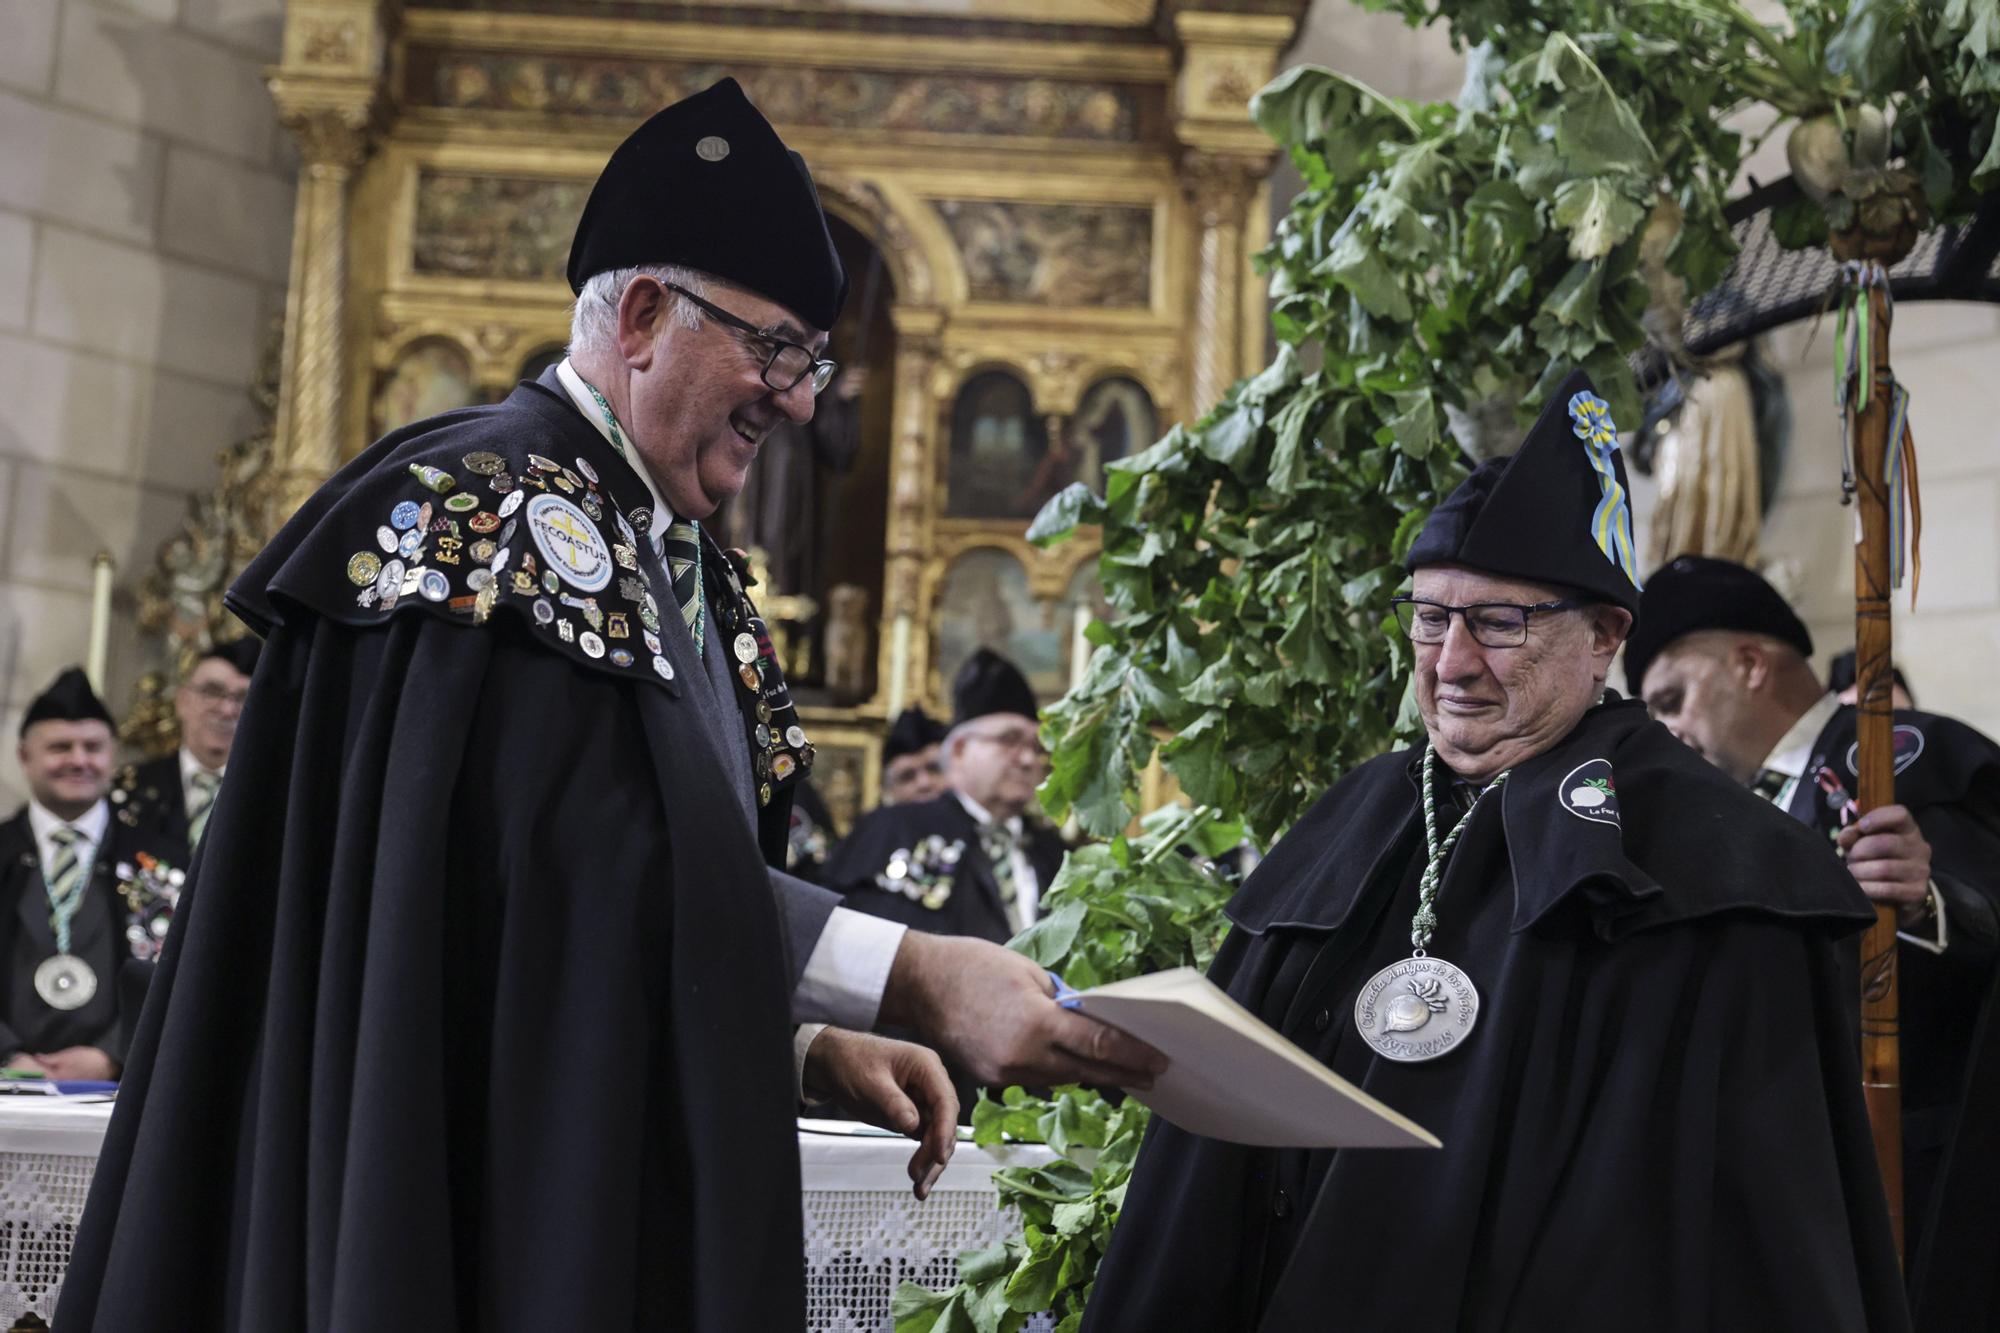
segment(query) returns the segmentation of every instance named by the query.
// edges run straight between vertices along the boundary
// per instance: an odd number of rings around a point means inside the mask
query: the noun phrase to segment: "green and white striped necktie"
[[[192,789],[188,796],[189,846],[190,850],[199,843],[212,810],[221,779],[219,775],[197,768],[191,779]]]
[[[704,615],[702,589],[701,546],[698,525],[677,519],[666,527],[661,546],[673,593],[698,653],[702,653],[704,641]]]
[[[59,940],[66,940],[66,927],[78,908],[85,888],[85,866],[78,848],[86,839],[78,829],[65,825],[54,830],[50,836],[57,850],[48,874],[46,888],[51,911],[51,921]]]

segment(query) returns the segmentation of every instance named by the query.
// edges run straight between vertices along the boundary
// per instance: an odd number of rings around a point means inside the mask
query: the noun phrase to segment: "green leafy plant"
[[[1420,522],[1465,471],[1465,455],[1506,446],[1570,370],[1587,369],[1619,422],[1636,424],[1640,401],[1627,359],[1650,340],[1675,358],[1681,309],[1721,279],[1736,250],[1722,209],[1754,136],[1829,125],[1842,163],[1872,166],[1874,112],[1935,216],[1959,218],[2000,181],[2000,0],[1793,0],[1782,23],[1764,23],[1736,0],[1366,0],[1418,24],[1446,21],[1469,69],[1456,104],[1402,102],[1324,68],[1291,69],[1252,100],[1252,115],[1296,164],[1305,184],[1258,263],[1270,282],[1277,354],[1200,420],[1108,469],[1102,496],[1074,486],[1050,501],[1028,532],[1042,544],[1095,524],[1103,534],[1099,573],[1112,614],[1088,629],[1095,650],[1084,681],[1045,715],[1053,758],[1043,805],[1112,844],[1073,853],[1046,920],[1016,944],[1085,986],[1204,957],[1219,933],[1220,881],[1177,899],[1161,885],[1187,869],[1121,839],[1138,806],[1139,775],[1156,756],[1190,797],[1268,844],[1344,771],[1416,730],[1405,684],[1411,659],[1389,612]],[[1043,1307],[1074,1329],[1122,1196],[1144,1114],[1071,1089],[1040,1101],[1016,1092],[977,1110],[979,1134],[1061,1144],[1063,1162],[995,1179],[1027,1223],[1022,1236],[966,1259],[960,1288],[899,1296],[897,1333],[1002,1333]],[[1839,196],[1822,206],[1807,198],[1773,220],[1786,245],[1823,244]]]

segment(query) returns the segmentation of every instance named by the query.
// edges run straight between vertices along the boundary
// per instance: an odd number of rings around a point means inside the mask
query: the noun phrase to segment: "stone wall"
[[[26,701],[61,668],[86,654],[92,554],[108,550],[118,564],[107,690],[114,711],[123,711],[142,663],[131,591],[179,520],[188,495],[214,486],[216,451],[252,430],[257,420],[247,393],[267,331],[282,308],[291,230],[292,161],[262,78],[277,54],[281,21],[278,0],[0,0],[0,280],[0,724],[11,739]],[[12,759],[0,766],[0,810],[11,809],[22,792]]]

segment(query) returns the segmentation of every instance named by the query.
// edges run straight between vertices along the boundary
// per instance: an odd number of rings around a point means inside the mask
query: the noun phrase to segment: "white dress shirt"
[[[874,1028],[892,965],[907,928],[903,925],[841,907],[835,907],[815,945],[791,1001],[795,1021],[831,1023],[861,1032]],[[578,411],[609,441],[612,437],[590,388],[566,358],[557,365],[557,375]],[[646,485],[653,504],[654,519],[650,532],[657,555],[659,539],[674,519],[642,458],[628,457],[628,462]],[[819,1030],[813,1027],[795,1048],[797,1067],[802,1070],[805,1050]]]
[[[1786,780],[1771,801],[1781,809],[1789,807],[1801,781],[1812,780],[1804,771],[1811,760],[1814,743],[1842,706],[1837,695],[1829,691],[1799,718],[1775,746],[1762,765],[1761,771],[1784,774]],[[1933,953],[1942,953],[1948,947],[1949,939],[1944,897],[1933,881],[1929,889],[1934,910],[1935,936],[1926,937],[1899,930],[1898,938]]]
[[[1037,874],[1026,850],[1024,819],[1018,815],[1006,820],[1004,826],[1012,836],[1011,860],[1019,921],[1015,929],[1024,929],[1036,921],[1040,888]],[[952,794],[976,823],[984,827],[994,824],[994,817],[977,801],[954,789]]]
[[[31,798],[27,806],[30,826],[35,838],[45,886],[52,880],[54,863],[58,850],[53,835],[57,829],[67,826],[82,834],[83,840],[75,844],[74,848],[87,876],[92,872],[95,859],[103,845],[110,818],[109,803],[102,799],[76,820],[64,821]]]

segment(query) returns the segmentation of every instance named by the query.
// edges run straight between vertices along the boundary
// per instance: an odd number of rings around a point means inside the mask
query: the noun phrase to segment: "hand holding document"
[[[1343,1079],[1249,1012],[1193,968],[1180,968],[1059,996],[1063,1004],[1139,1038],[1168,1056],[1172,1064],[1150,1089],[1132,1095],[1182,1130],[1226,1141],[1259,1146],[1307,1148],[1365,1148],[1440,1147],[1438,1138]]]

